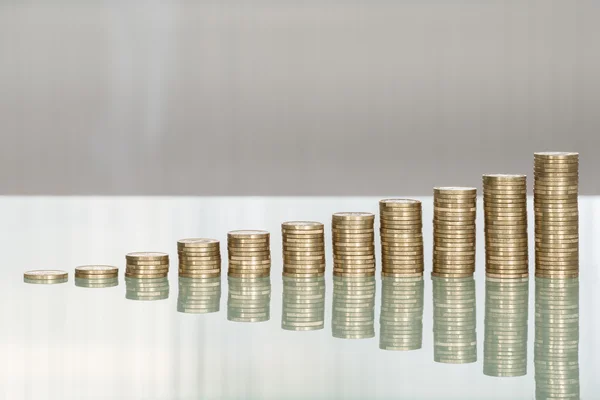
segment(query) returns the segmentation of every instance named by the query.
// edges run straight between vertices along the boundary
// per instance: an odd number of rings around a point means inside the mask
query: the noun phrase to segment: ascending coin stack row
[[[324,276],[306,277],[299,278],[295,277],[290,277],[283,275],[282,330],[300,331],[319,330],[324,328],[325,292],[326,288]]]
[[[135,252],[126,255],[126,267],[125,276],[129,278],[163,278],[168,275],[169,267],[169,257],[167,253],[153,252]]]
[[[579,220],[578,205],[578,180],[579,158],[578,153],[534,153],[534,185],[536,272],[536,277],[577,277],[579,272],[579,243],[578,224]]]
[[[324,225],[322,223],[309,221],[292,221],[282,223],[283,270],[283,276],[292,277],[314,277],[323,276],[325,271]]]
[[[177,308],[178,312],[193,314],[204,314],[218,312],[220,308],[221,288],[221,281],[220,277],[198,278],[190,278],[179,276],[179,283],[178,303]]]
[[[536,391],[536,399],[545,399],[565,398],[580,399],[579,361],[579,278],[558,279],[536,278],[535,323],[535,332],[534,355]]]
[[[333,280],[334,289],[333,290],[332,335],[337,338],[352,339],[372,338],[375,334],[374,327],[374,322],[375,314],[374,310],[376,285],[374,276],[356,277],[342,277],[334,275]]]
[[[475,282],[473,277],[461,278],[447,278],[432,276],[433,285],[434,337],[434,361],[442,363],[455,364],[472,363],[477,361],[476,317]]]
[[[228,276],[228,320],[236,322],[263,322],[270,320],[270,309],[271,287],[270,277],[260,277],[240,278]]]
[[[523,278],[528,276],[528,240],[527,217],[527,184],[525,175],[510,175],[490,174],[483,176],[484,209],[485,221],[486,271],[487,276],[497,278]]]
[[[271,266],[270,241],[270,235],[268,231],[254,230],[237,230],[228,233],[228,258],[229,256],[228,276],[240,278],[248,278],[269,277]]]
[[[351,277],[359,277],[374,276],[376,268],[374,238],[374,223],[375,215],[371,213],[357,212],[341,212],[333,214],[332,219],[332,236],[334,268],[333,274],[336,276]]]
[[[380,216],[380,229],[382,257],[382,276],[389,276],[416,277],[422,276],[424,267],[422,225],[422,209],[420,201],[408,199],[386,199],[379,202]]]
[[[75,285],[79,287],[92,288],[101,288],[117,286],[118,284],[118,268],[113,266],[101,265],[91,265],[87,266],[75,267]]]
[[[483,371],[485,375],[499,377],[508,377],[523,376],[527,374],[527,357],[529,278],[509,279],[486,277],[485,327],[484,352],[484,364]]]
[[[177,242],[179,262],[179,276],[189,278],[215,278],[220,276],[221,272],[221,262],[220,245],[219,240],[203,238],[192,238],[190,239],[182,239]]]
[[[475,270],[476,207],[477,197],[476,188],[454,187],[439,187],[434,189],[434,214],[433,225],[434,235],[433,258],[433,269],[432,276],[443,277],[451,277],[455,278],[472,276]]]

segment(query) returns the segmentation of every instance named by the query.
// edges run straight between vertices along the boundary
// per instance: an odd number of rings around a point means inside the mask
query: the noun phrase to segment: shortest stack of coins
[[[263,322],[270,320],[270,309],[271,287],[270,277],[242,278],[234,277],[230,275],[228,279],[228,320],[236,322]]]
[[[163,278],[168,275],[169,267],[169,257],[167,253],[153,252],[134,252],[126,255],[126,267],[125,276],[129,278]]]
[[[433,265],[432,276],[452,278],[467,277],[472,276],[475,270],[476,205],[477,199],[476,188],[462,187],[440,187],[434,189],[434,218],[433,222],[434,230]]]
[[[325,292],[325,280],[323,276],[307,277],[289,277],[284,274],[283,281],[282,330],[300,331],[319,330],[324,328]]]
[[[374,241],[374,223],[375,215],[371,213],[361,212],[342,212],[333,214],[332,219],[332,235],[334,267],[334,275],[342,277],[365,277],[374,276],[376,267]]]
[[[170,289],[168,278],[164,277],[160,278],[132,278],[125,276],[126,290],[126,298],[130,300],[145,301],[163,300],[168,298]]]
[[[358,339],[371,338],[375,336],[374,325],[375,314],[374,310],[376,285],[374,276],[354,277],[342,277],[334,275],[333,305],[332,322],[332,333],[333,337],[346,339]]]
[[[382,276],[415,277],[422,276],[424,267],[422,225],[422,209],[420,201],[409,199],[387,199],[379,201],[380,213],[380,227],[382,258]]]
[[[325,271],[324,225],[322,223],[309,221],[292,221],[282,223],[283,268],[283,275],[290,277],[314,277],[323,276]]]
[[[202,238],[192,238],[190,239],[182,239],[178,241],[179,273],[179,277],[196,278],[211,278],[220,277],[221,269],[221,265],[220,244],[218,240]]]
[[[485,224],[486,268],[486,276],[496,278],[523,278],[528,276],[528,243],[527,220],[527,184],[525,175],[511,175],[489,174],[483,176],[483,185]]]
[[[35,270],[31,271],[24,272],[24,282],[32,284],[52,284],[63,283],[67,282],[68,278],[68,273],[64,271],[58,270]]]
[[[439,363],[456,364],[472,363],[477,361],[476,312],[475,282],[473,277],[461,278],[445,278],[432,276],[433,284],[434,326],[434,361]]]
[[[101,288],[117,286],[118,284],[118,268],[113,266],[101,265],[91,265],[87,266],[82,266],[75,268],[75,285],[79,287],[94,288]]]
[[[270,243],[270,236],[269,232],[260,230],[236,230],[228,233],[228,253],[229,259],[228,276],[236,278],[250,278],[269,277],[271,266]]]
[[[179,286],[178,303],[177,308],[178,312],[193,314],[204,314],[218,312],[220,308],[221,288],[221,277],[197,278],[190,278],[179,276]]]

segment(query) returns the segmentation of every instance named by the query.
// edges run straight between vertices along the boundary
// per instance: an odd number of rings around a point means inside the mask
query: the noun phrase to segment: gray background
[[[581,194],[600,194],[600,182],[593,172],[599,169],[600,87],[600,3],[596,1],[343,1],[90,1],[0,0],[0,194],[176,194],[231,195],[430,194],[433,185],[479,185],[481,172],[530,172],[535,150],[573,150],[581,152]]]

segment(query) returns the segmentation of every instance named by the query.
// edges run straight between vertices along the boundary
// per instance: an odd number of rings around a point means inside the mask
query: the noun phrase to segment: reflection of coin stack
[[[190,278],[179,276],[179,289],[177,310],[183,313],[198,314],[202,314],[218,312],[220,308],[221,288],[221,277],[203,278]]]
[[[380,321],[380,349],[404,351],[420,349],[422,344],[423,292],[424,286],[423,277],[394,277],[382,276],[382,299]]]
[[[334,338],[355,339],[371,338],[375,336],[374,327],[374,310],[376,285],[374,276],[358,277],[344,277],[334,276],[333,304],[332,323],[332,333]]]
[[[355,212],[343,212],[333,214],[332,221],[332,235],[334,267],[334,275],[338,276],[353,277],[357,277],[374,276],[375,272],[374,224],[375,215],[371,213]]]
[[[485,227],[486,251],[486,275],[495,278],[522,278],[528,276],[527,199],[526,175],[483,175]]]
[[[536,309],[534,356],[535,365],[536,399],[561,398],[579,398],[580,393],[578,352],[579,348],[579,278],[558,279],[536,278],[536,296],[535,311]]]
[[[182,239],[178,241],[179,273],[179,277],[196,278],[210,278],[219,277],[221,272],[221,262],[220,245],[219,240],[202,238],[194,238],[192,239]]]
[[[126,255],[126,269],[125,276],[132,278],[162,278],[168,276],[169,266],[169,257],[167,253],[153,252],[138,252],[134,253],[130,253]]]
[[[79,287],[90,288],[104,288],[118,286],[118,277],[108,278],[81,278],[75,277],[75,286]]]
[[[504,377],[523,376],[527,374],[527,339],[528,309],[529,278],[513,279],[488,278],[486,283],[485,324],[484,357],[484,374],[489,376]]]
[[[476,316],[475,291],[475,282],[473,277],[463,278],[442,278],[433,276],[434,332],[434,361],[442,363],[455,364],[472,363],[477,361]]]
[[[475,270],[476,202],[476,188],[449,187],[434,188],[434,218],[433,222],[434,232],[433,265],[432,276],[457,278],[472,276]]]
[[[318,330],[323,329],[324,325],[325,293],[325,281],[323,276],[303,278],[288,277],[284,275],[283,282],[282,329],[287,330],[299,331]]]
[[[244,278],[240,278],[228,276],[228,320],[238,322],[261,322],[270,320],[270,308],[271,286],[270,277]]]
[[[271,265],[270,244],[270,236],[269,232],[258,230],[237,230],[228,233],[228,253],[229,259],[228,276],[240,278],[250,278],[269,277]]]
[[[536,272],[536,277],[558,277],[569,278],[578,276],[579,268],[578,199],[578,168],[579,157],[578,153],[534,153],[534,204],[535,208]]]
[[[132,300],[150,301],[167,299],[169,295],[169,283],[167,277],[159,278],[132,278],[125,276],[126,290],[126,298]]]
[[[380,228],[382,255],[382,276],[422,276],[424,264],[423,257],[422,216],[422,209],[420,201],[408,199],[387,199],[379,201],[380,211]]]
[[[283,275],[291,277],[315,277],[324,275],[325,267],[324,228],[323,223],[306,221],[283,222],[282,227],[283,263]]]

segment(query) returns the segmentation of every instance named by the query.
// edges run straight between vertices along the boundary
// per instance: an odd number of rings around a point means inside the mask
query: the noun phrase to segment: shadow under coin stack
[[[376,267],[374,240],[374,223],[375,215],[371,213],[359,212],[342,212],[333,214],[332,219],[332,236],[334,268],[333,275],[343,277],[363,277],[374,276]]]
[[[491,174],[483,176],[484,211],[485,219],[486,275],[495,278],[521,278],[528,277],[528,243],[527,220],[527,187],[525,175],[510,175]]]
[[[420,201],[409,199],[386,199],[379,202],[380,214],[380,225],[382,269],[382,276],[392,276],[415,277],[422,276],[424,267],[422,225],[422,209]]]
[[[64,271],[60,270],[34,270],[32,271],[28,271],[24,273],[24,282],[31,284],[57,284],[64,283],[68,281],[68,273]]]
[[[179,312],[191,314],[204,314],[218,312],[220,308],[221,288],[221,277],[195,278],[190,278],[179,276],[179,289],[177,309]]]
[[[220,245],[219,240],[203,238],[194,238],[190,239],[180,239],[177,244],[178,248],[179,266],[179,276],[189,278],[211,278],[220,277],[221,271],[221,262]]]
[[[294,277],[314,277],[323,276],[325,271],[324,225],[318,222],[304,221],[292,221],[282,223],[283,270],[283,276]]]
[[[126,290],[126,298],[130,300],[145,301],[152,301],[169,299],[169,282],[167,277],[157,278],[132,278],[125,276]]]
[[[333,279],[334,287],[333,292],[332,333],[333,337],[347,339],[358,339],[371,338],[375,336],[374,325],[375,312],[374,311],[376,286],[374,276],[354,277],[342,277],[334,275]]]
[[[113,287],[118,285],[118,268],[113,266],[101,265],[92,265],[88,266],[75,267],[75,285],[79,287],[92,288],[100,288]]]
[[[433,285],[434,327],[434,361],[439,363],[456,364],[472,363],[477,361],[476,311],[475,294],[475,282],[473,277],[461,278],[445,278],[432,276]]]
[[[558,279],[536,278],[535,327],[534,360],[535,367],[536,399],[550,399],[561,398],[580,399],[579,363],[578,359],[579,349],[579,278]]]
[[[263,322],[270,320],[270,309],[271,287],[270,277],[240,278],[228,276],[228,320],[236,322]]]
[[[407,351],[422,348],[423,319],[424,285],[423,277],[391,277],[383,275],[382,280],[382,298],[380,320],[380,337],[379,348],[385,350]]]
[[[153,252],[135,252],[126,255],[126,266],[125,277],[132,278],[162,278],[167,277],[169,269],[169,257],[167,253]]]
[[[484,364],[483,371],[485,375],[497,377],[510,377],[523,376],[527,374],[527,357],[529,278],[507,279],[486,277],[485,325],[484,354]]]
[[[559,278],[567,278],[578,277],[579,272],[578,197],[578,177],[579,157],[578,153],[566,153],[548,152],[548,153],[534,153],[534,184],[536,277]]]
[[[325,280],[323,276],[308,277],[304,278],[288,277],[284,275],[283,280],[282,330],[300,331],[319,330],[324,328],[325,292]]]
[[[268,231],[254,230],[237,230],[228,233],[228,253],[229,259],[228,276],[239,278],[250,278],[269,277],[271,266],[270,243],[270,235]]]
[[[440,187],[434,189],[434,215],[433,224],[434,230],[433,269],[432,276],[452,278],[467,277],[472,276],[475,270],[476,204],[476,189],[467,187]]]

